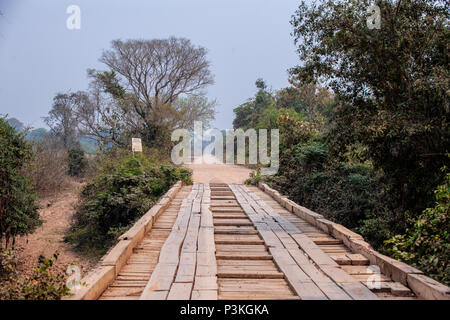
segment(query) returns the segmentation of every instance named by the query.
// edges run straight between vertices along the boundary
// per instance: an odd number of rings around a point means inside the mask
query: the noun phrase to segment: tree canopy
[[[208,123],[213,119],[215,114],[216,101],[209,101],[205,98],[204,89],[213,83],[213,77],[209,69],[210,64],[206,57],[206,49],[194,46],[189,40],[182,38],[169,38],[169,39],[113,41],[111,49],[104,51],[100,59],[110,70],[105,71],[87,70],[91,81],[89,90],[86,94],[87,99],[77,108],[82,126],[91,134],[105,141],[116,144],[128,143],[131,136],[140,136],[148,146],[170,146],[170,134],[174,129],[182,127],[190,128],[194,119]]]
[[[325,0],[309,4],[303,1],[291,22],[294,28],[293,34],[298,48],[301,64],[291,70],[292,76],[303,83],[324,82],[333,90],[337,101],[330,137],[335,150],[339,151],[354,143],[361,143],[366,147],[367,157],[371,159],[376,167],[382,169],[399,196],[398,201],[404,209],[422,209],[430,202],[433,188],[441,177],[439,170],[447,160],[445,153],[448,149],[450,140],[449,123],[449,80],[448,41],[449,37],[448,20],[448,2],[423,0],[403,1],[382,0],[375,3],[381,8],[381,29],[369,29],[366,24],[367,16],[366,11],[372,1],[347,0],[343,1]]]

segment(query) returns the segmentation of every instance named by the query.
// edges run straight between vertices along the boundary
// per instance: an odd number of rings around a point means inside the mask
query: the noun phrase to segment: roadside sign
[[[132,151],[135,152],[142,152],[142,142],[140,138],[132,138]]]

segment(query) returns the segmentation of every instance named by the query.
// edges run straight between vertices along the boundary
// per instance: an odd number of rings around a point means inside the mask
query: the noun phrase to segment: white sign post
[[[133,154],[135,152],[142,152],[142,142],[140,138],[132,138],[132,150]]]

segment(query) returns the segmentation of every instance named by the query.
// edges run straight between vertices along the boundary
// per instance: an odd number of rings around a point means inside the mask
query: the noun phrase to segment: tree
[[[85,157],[84,152],[81,148],[73,148],[68,150],[68,174],[71,176],[80,176],[83,172],[86,166],[86,161]]]
[[[41,223],[37,209],[36,197],[28,179],[23,173],[24,167],[32,158],[31,146],[26,141],[24,137],[24,133],[19,133],[5,121],[5,119],[0,118],[0,245],[4,238],[7,246],[11,237],[14,243],[15,236],[28,234],[35,230]]]
[[[195,47],[189,40],[181,38],[171,38],[160,40],[116,40],[112,42],[112,49],[103,52],[100,61],[109,67],[110,71],[101,72],[89,69],[89,75],[92,80],[89,93],[90,103],[86,104],[79,109],[83,124],[87,128],[97,136],[102,136],[113,143],[122,144],[132,135],[140,136],[148,146],[160,143],[167,145],[167,138],[171,131],[180,126],[198,119],[192,119],[195,114],[199,120],[211,120],[214,114],[215,101],[208,102],[203,96],[202,90],[214,82],[209,67],[209,63],[206,59],[206,49],[199,47]]]
[[[447,161],[445,154],[450,144],[449,120],[448,29],[448,2],[424,0],[398,1],[384,0],[376,2],[381,10],[381,29],[370,29],[366,25],[367,16],[366,11],[373,1],[347,0],[343,1],[323,0],[309,4],[302,2],[292,21],[301,64],[291,70],[292,76],[305,83],[323,82],[329,85],[336,96],[337,106],[334,115],[330,137],[336,155],[350,145],[360,143],[366,146],[367,158],[372,160],[377,169],[382,169],[392,188],[387,194],[399,196],[391,205],[414,212],[420,211],[432,202],[432,191],[440,179],[439,169]]]
[[[193,94],[203,89],[207,86],[213,84],[213,78],[209,69],[209,63],[206,59],[206,49],[193,46],[188,39],[172,37],[168,39],[142,40],[130,40],[124,41],[118,40],[112,41],[112,50],[104,51],[99,60],[122,77],[126,84],[133,93],[146,107],[139,110],[145,120],[147,111],[159,105],[167,105],[173,103],[181,94]]]
[[[49,115],[44,118],[44,122],[50,127],[52,135],[61,140],[65,149],[69,149],[78,145],[80,136],[79,121],[77,114],[77,107],[80,102],[80,93],[59,93],[54,97],[52,109],[49,111]]]
[[[194,121],[201,121],[204,128],[209,128],[211,122],[215,117],[215,108],[217,104],[216,100],[209,101],[206,97],[202,96],[194,95],[192,96],[179,98],[173,103],[173,107],[177,115],[172,121],[171,128],[186,128],[193,131]]]
[[[309,122],[314,124],[322,129],[325,129],[325,122],[324,115],[329,115],[331,109],[334,102],[333,96],[327,87],[312,83],[303,83],[294,79],[290,79],[291,85],[288,87],[281,90],[277,93],[277,108],[293,108],[296,112],[303,113]]]
[[[254,98],[243,104],[233,110],[236,116],[233,122],[233,126],[235,129],[242,128],[242,129],[255,128],[263,115],[263,110],[275,106],[275,101],[272,93],[267,90],[267,85],[263,79],[257,79],[255,83],[258,90]]]

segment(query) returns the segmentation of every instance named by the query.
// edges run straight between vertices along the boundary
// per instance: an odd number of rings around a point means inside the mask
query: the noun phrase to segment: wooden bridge
[[[341,300],[411,299],[450,299],[450,289],[423,275],[421,271],[376,252],[366,243],[362,237],[339,225],[326,220],[322,216],[292,202],[264,184],[258,187],[233,184],[196,184],[192,186],[183,186],[178,182],[162,199],[125,234],[121,236],[118,243],[100,262],[98,266],[82,280],[86,285],[75,291],[71,299],[132,300],[190,300],[240,299]]]

